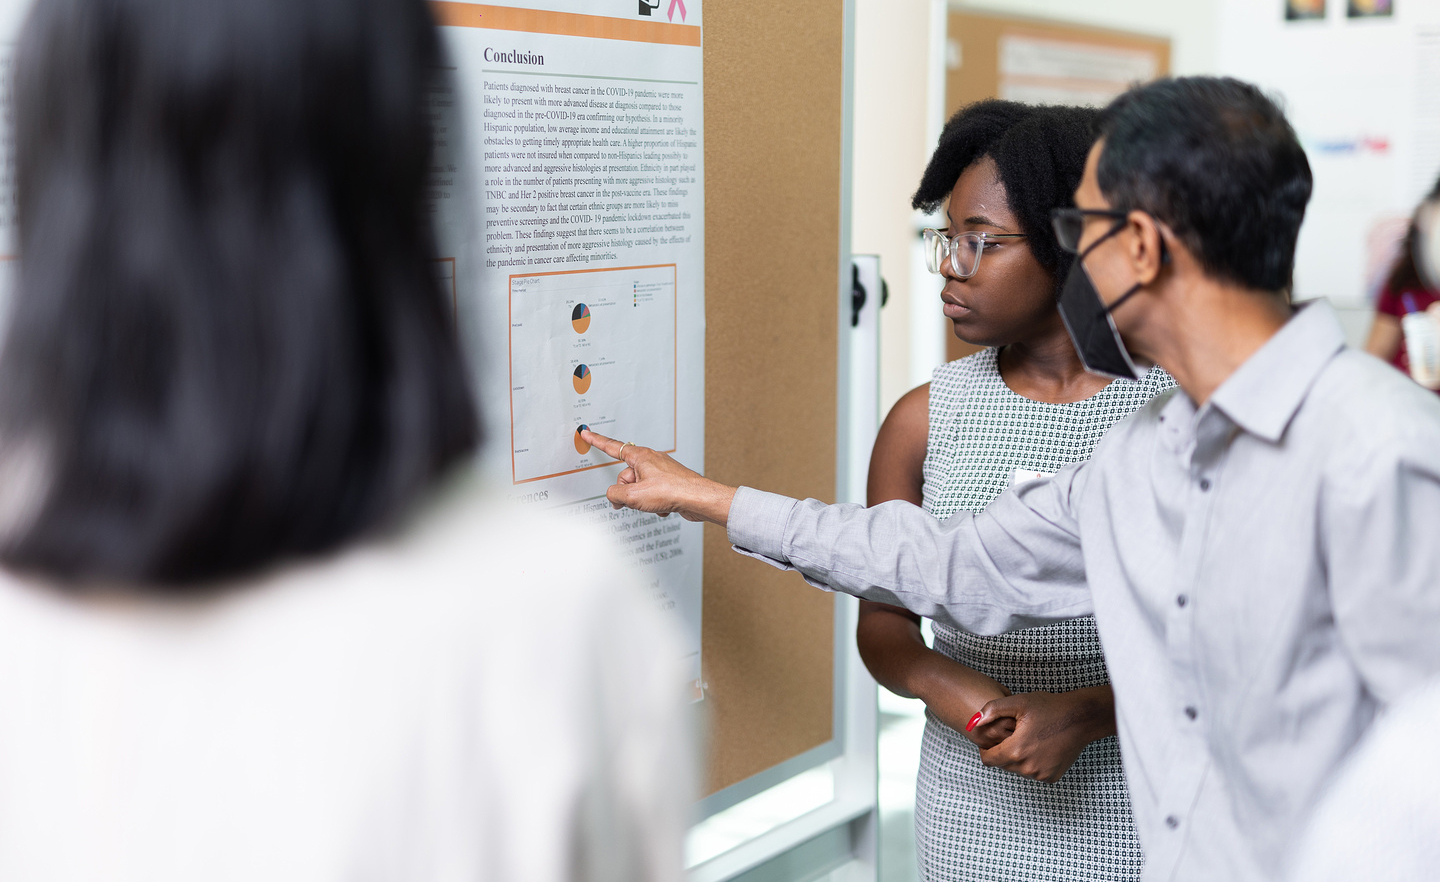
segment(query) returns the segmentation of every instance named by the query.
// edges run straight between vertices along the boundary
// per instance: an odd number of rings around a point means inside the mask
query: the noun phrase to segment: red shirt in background
[[[1417,287],[1402,288],[1398,293],[1387,286],[1380,294],[1376,306],[1377,313],[1387,314],[1401,319],[1410,312],[1423,311],[1432,304],[1440,300],[1440,292]],[[1405,343],[1402,335],[1397,351],[1391,362],[1395,367],[1409,375],[1409,361]]]

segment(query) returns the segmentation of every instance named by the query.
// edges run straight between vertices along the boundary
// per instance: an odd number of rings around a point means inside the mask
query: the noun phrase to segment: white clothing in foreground
[[[634,578],[602,539],[568,524],[497,510],[467,495],[439,502],[399,536],[237,586],[221,598],[186,604],[76,602],[5,573],[0,581],[0,880],[268,881],[451,880],[510,882],[677,880],[693,770],[676,643]]]
[[[1440,870],[1440,772],[1433,761],[1437,734],[1440,730],[1440,680],[1391,708],[1379,718],[1344,767],[1340,777],[1317,808],[1309,830],[1298,849],[1291,878],[1295,882],[1353,882],[1367,878],[1390,882],[1422,882],[1435,879]]]

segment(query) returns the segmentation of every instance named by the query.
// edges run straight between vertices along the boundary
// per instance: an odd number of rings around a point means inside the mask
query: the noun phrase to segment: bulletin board
[[[699,524],[609,507],[604,495],[623,466],[582,438],[586,428],[673,455],[704,470],[704,220],[702,0],[677,1],[661,13],[634,0],[510,0],[505,4],[432,0],[446,55],[443,70],[427,90],[423,111],[431,122],[434,151],[427,182],[428,206],[437,235],[436,274],[452,294],[456,323],[476,378],[475,393],[491,432],[478,462],[493,487],[520,508],[534,507],[608,535],[678,639],[681,665],[693,699],[703,701],[701,642],[703,533]]]
[[[1170,40],[1161,37],[962,9],[951,9],[947,24],[946,119],[967,104],[990,98],[1004,98],[1034,103],[1087,104],[1102,106],[1132,83],[1170,74]],[[946,358],[955,360],[979,349],[950,336]]]
[[[707,7],[704,40],[706,259],[706,472],[713,478],[796,496],[834,500],[836,481],[838,275],[841,259],[843,5],[825,0],[795,0],[784,4],[717,3]],[[835,741],[835,598],[798,578],[732,552],[723,530],[705,527],[702,652],[710,746],[702,793],[708,796]]]
[[[511,0],[503,4],[433,0],[458,86],[434,89],[427,111],[439,124],[433,189],[440,245],[461,256],[436,268],[457,281],[459,325],[476,352],[505,353],[504,364],[477,365],[477,375],[507,378],[496,412],[509,421],[511,443],[496,456],[496,472],[519,504],[538,504],[594,521],[621,540],[687,630],[694,623],[694,697],[709,737],[700,811],[714,812],[775,780],[837,754],[837,601],[797,577],[733,553],[720,529],[609,509],[603,493],[620,466],[571,436],[568,420],[660,449],[722,481],[833,501],[836,490],[845,42],[844,3],[804,0],[756,8],[753,4],[600,0]],[[663,348],[675,382],[655,393],[633,379],[601,380]],[[448,194],[463,187],[478,194],[482,213],[473,228]],[[449,120],[452,106],[462,107],[475,135],[457,148]],[[634,374],[642,380],[664,375],[663,366]],[[675,419],[653,419],[672,400]]]

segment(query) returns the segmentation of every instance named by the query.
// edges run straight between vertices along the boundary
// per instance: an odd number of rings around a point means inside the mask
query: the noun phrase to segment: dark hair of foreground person
[[[244,0],[52,0],[35,5],[19,43],[15,93],[21,265],[0,368],[0,472],[7,484],[0,514],[0,562],[82,592],[100,584],[141,585],[154,593],[184,593],[294,557],[324,552],[392,523],[480,439],[454,325],[433,273],[434,244],[424,198],[431,139],[423,108],[441,52],[427,6],[419,0]]]

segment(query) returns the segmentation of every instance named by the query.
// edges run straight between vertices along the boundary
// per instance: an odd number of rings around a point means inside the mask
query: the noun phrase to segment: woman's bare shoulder
[[[911,390],[895,402],[885,420],[885,425],[910,432],[919,429],[923,432],[928,432],[929,415],[930,383],[925,383]]]
[[[893,499],[905,499],[919,505],[923,480],[923,465],[929,434],[929,384],[925,384],[903,395],[891,409],[880,429],[872,453],[866,496],[870,504]]]

